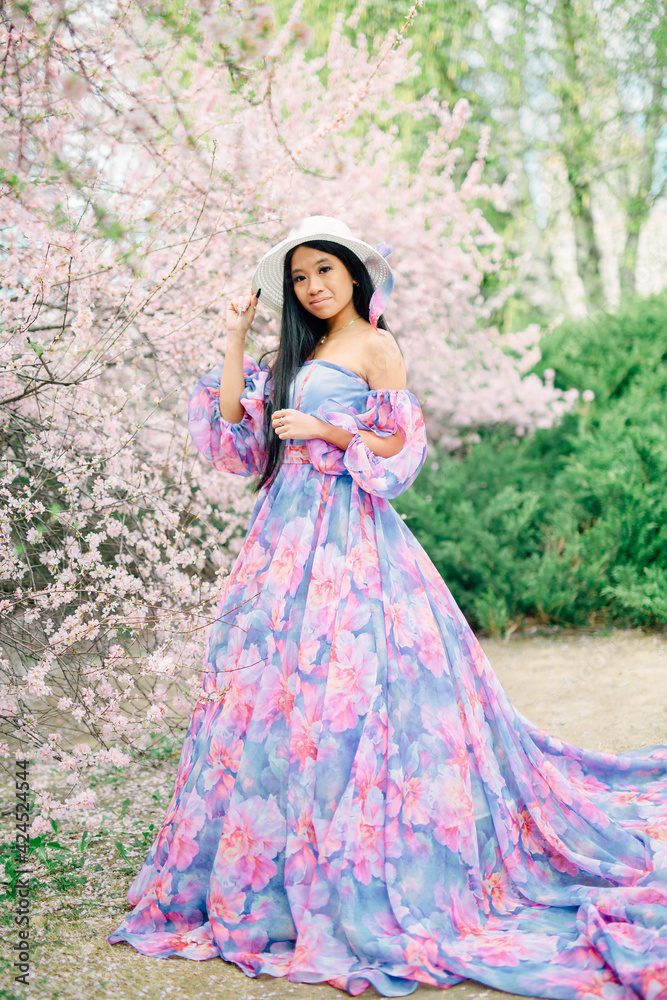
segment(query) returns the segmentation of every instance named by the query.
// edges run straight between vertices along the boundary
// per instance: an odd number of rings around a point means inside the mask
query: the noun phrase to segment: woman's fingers
[[[227,331],[245,335],[253,322],[256,308],[259,296],[251,291],[244,295],[234,296],[227,301],[226,318]]]
[[[272,422],[275,433],[281,440],[290,436],[288,421],[289,419],[289,410],[277,410],[272,417]]]
[[[233,297],[229,302],[230,308],[239,315],[247,313],[249,309],[255,309],[258,302],[258,295],[251,291],[249,294]]]

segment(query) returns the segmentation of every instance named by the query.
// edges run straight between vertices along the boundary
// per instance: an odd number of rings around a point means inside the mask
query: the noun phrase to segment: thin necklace
[[[333,331],[327,331],[322,337],[319,341],[319,344],[323,344],[330,333],[335,332],[339,332],[346,328],[357,320],[361,318],[360,316],[357,316],[347,324],[337,330]]]

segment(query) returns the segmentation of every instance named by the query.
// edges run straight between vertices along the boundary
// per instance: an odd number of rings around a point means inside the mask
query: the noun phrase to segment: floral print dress
[[[371,985],[383,996],[407,996],[421,983],[446,987],[468,978],[507,992],[544,997],[664,1000],[667,996],[667,746],[617,756],[580,749],[544,733],[512,707],[470,628],[429,558],[388,502],[412,484],[426,456],[423,416],[415,396],[407,390],[371,390],[357,374],[319,358],[302,366],[293,385],[292,405],[355,434],[345,452],[319,439],[288,443],[285,462],[271,486],[259,494],[242,549],[225,584],[202,673],[202,691],[184,740],[172,799],[159,832],[127,895],[132,909],[108,942],[126,941],[145,955],[203,960],[220,956],[253,977],[264,973],[302,983],[328,982],[355,996]],[[230,425],[219,412],[220,366],[201,379],[189,400],[190,429],[198,449],[220,470],[249,476],[261,471],[265,455],[263,412],[269,372],[246,355],[242,421]],[[359,429],[387,436],[400,429],[406,445],[392,458],[378,458],[365,447]]]

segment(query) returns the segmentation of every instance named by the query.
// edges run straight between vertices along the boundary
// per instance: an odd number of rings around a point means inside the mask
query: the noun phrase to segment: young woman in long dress
[[[258,298],[255,292],[231,301],[227,312],[228,342],[225,362],[201,379],[190,398],[190,429],[196,445],[219,470],[258,477],[261,487],[242,549],[225,584],[202,675],[202,694],[188,726],[167,817],[127,895],[133,909],[107,941],[126,941],[145,955],[203,960],[220,956],[253,977],[265,973],[300,983],[328,982],[355,996],[372,984],[383,996],[407,996],[421,983],[446,987],[468,978],[511,993],[544,997],[658,1000],[667,997],[667,746],[617,756],[583,750],[545,734],[511,706],[475,637],[430,560],[388,502],[411,484],[425,460],[426,442],[421,407],[407,387],[401,352],[379,316],[378,298],[392,276],[384,257],[336,220],[311,216],[261,260],[252,285],[282,316],[280,347],[270,368],[243,353]]]

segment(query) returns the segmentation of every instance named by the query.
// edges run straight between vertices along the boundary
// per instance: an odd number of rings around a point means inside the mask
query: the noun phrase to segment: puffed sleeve
[[[344,466],[361,489],[373,495],[387,499],[395,498],[412,484],[423,465],[426,457],[427,441],[423,415],[418,400],[409,390],[370,390],[363,412],[358,413],[332,399],[324,400],[315,414],[319,419],[342,428],[355,435],[342,455]],[[384,438],[400,431],[404,439],[404,445],[398,453],[388,458],[377,456],[368,448],[359,434],[361,430],[371,431]],[[335,446],[315,439],[309,444],[313,464],[331,464],[330,452]]]
[[[259,473],[263,470],[266,460],[266,442],[263,425],[264,405],[269,370],[265,363],[259,365],[248,355],[244,353],[244,367],[245,387],[239,400],[245,413],[238,423],[227,422],[220,414],[219,393],[222,365],[218,365],[200,379],[189,398],[188,407],[188,423],[191,436],[196,447],[218,470],[248,476]]]

